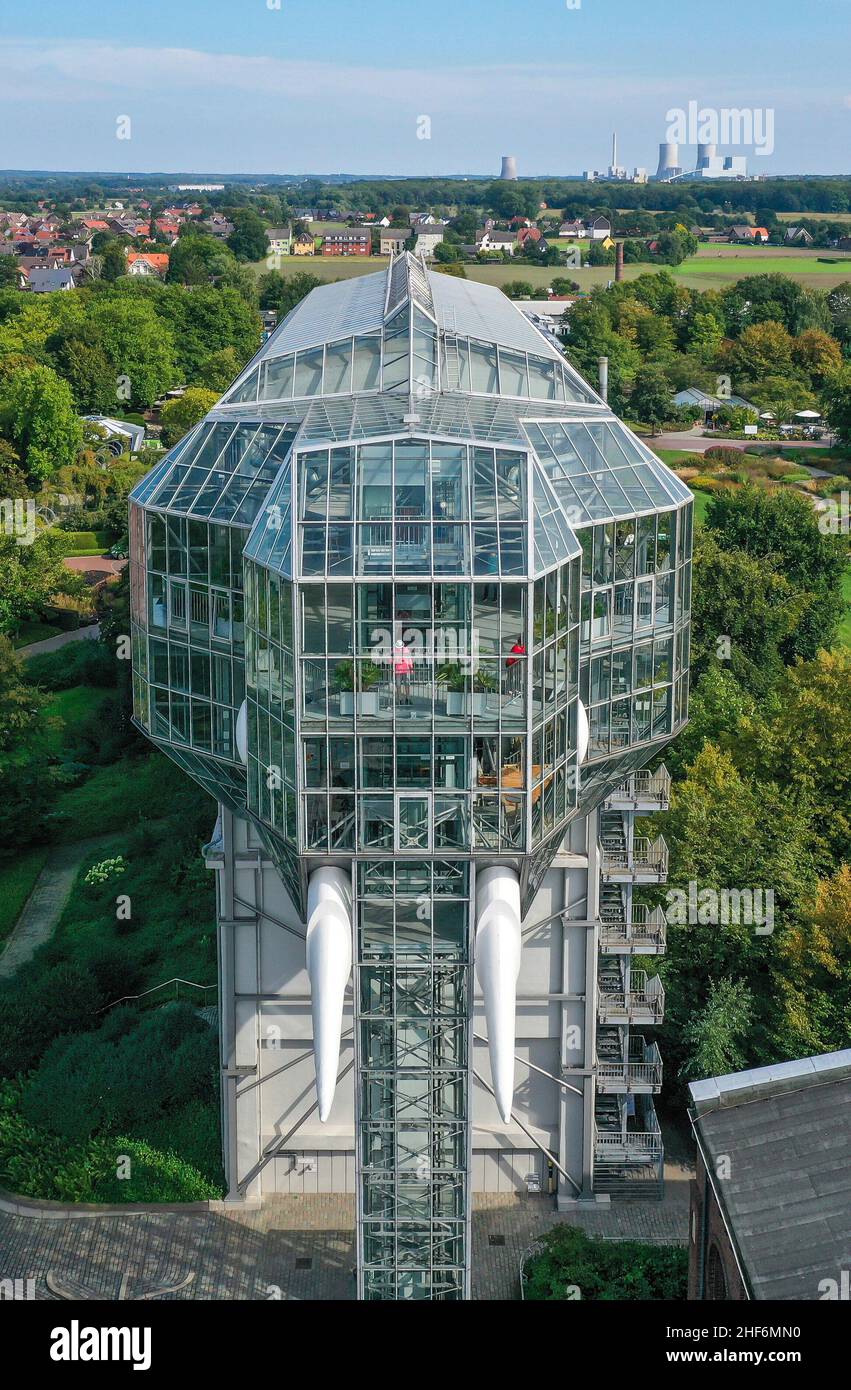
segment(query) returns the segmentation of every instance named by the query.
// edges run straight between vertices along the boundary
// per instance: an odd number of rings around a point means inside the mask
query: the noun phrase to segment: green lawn
[[[846,646],[851,647],[851,563],[845,571],[843,586],[843,592],[846,604],[845,615],[839,627],[838,636],[841,643]]]
[[[704,521],[707,509],[712,499],[710,494],[695,488],[694,493],[695,500],[694,507],[694,519],[697,526],[701,525]]]
[[[107,697],[107,691],[86,685],[77,685],[53,694],[44,711],[45,716],[63,721],[61,725],[46,731],[45,736],[50,753],[55,756],[60,753],[66,742],[66,735],[75,725],[79,726],[91,714],[96,713]]]
[[[188,780],[178,768],[162,755],[153,750],[141,756],[125,756],[114,763],[94,769],[81,784],[63,791],[56,800],[58,841],[67,843],[107,833],[124,831],[136,825],[139,821],[160,819],[171,814],[175,795],[183,790]],[[211,830],[215,817],[215,810],[211,801]]]
[[[48,856],[49,850],[47,846],[40,846],[26,851],[13,860],[0,866],[0,943],[8,936],[15,924],[25,903],[31,892]]]
[[[16,649],[56,636],[63,630],[57,626],[37,619],[21,621],[12,643]]]
[[[820,261],[816,258],[797,255],[757,256],[753,260],[748,252],[739,258],[717,255],[697,255],[686,260],[676,270],[677,274],[706,274],[729,273],[736,270],[743,274],[841,274],[843,266]],[[851,270],[851,257],[835,253],[831,260],[845,263],[848,268],[845,272],[846,279]],[[730,263],[735,259],[738,263],[734,268]]]

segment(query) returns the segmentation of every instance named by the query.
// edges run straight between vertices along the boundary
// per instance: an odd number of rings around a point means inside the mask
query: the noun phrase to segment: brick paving
[[[65,1296],[100,1299],[155,1297],[167,1299],[243,1300],[347,1300],[355,1297],[354,1198],[341,1195],[270,1197],[255,1211],[212,1203],[212,1209],[185,1211],[169,1209],[118,1215],[79,1207],[72,1216],[46,1204],[28,1204],[32,1214],[17,1214],[11,1201],[0,1205],[0,1279],[34,1279],[35,1298],[42,1300]],[[518,1299],[520,1259],[536,1237],[561,1221],[579,1225],[595,1236],[686,1243],[688,1224],[688,1169],[673,1165],[666,1170],[666,1201],[582,1205],[560,1215],[551,1197],[477,1194],[473,1214],[473,1298],[481,1300]]]

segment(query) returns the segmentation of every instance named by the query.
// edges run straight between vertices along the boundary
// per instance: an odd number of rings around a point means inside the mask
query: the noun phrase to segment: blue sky
[[[40,0],[31,6],[8,7],[0,26],[0,167],[19,168],[251,172],[454,173],[497,172],[502,153],[515,153],[521,174],[567,174],[608,164],[612,129],[619,130],[619,163],[654,168],[669,109],[689,107],[774,110],[774,153],[769,157],[748,156],[754,172],[850,173],[851,160],[851,0],[578,0],[509,0],[433,0],[417,5],[379,0],[358,4],[332,0],[147,0],[143,6],[120,0]],[[118,118],[130,117],[129,140],[116,138]],[[418,138],[418,119],[430,120],[430,139]]]

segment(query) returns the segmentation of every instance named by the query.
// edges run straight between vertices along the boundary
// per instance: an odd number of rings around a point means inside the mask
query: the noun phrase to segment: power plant
[[[668,180],[679,176],[683,171],[679,164],[679,155],[677,142],[662,142],[659,148],[659,161],[657,171],[655,176],[657,180]]]
[[[502,156],[500,180],[516,180],[518,176],[517,172],[516,157],[512,155]]]

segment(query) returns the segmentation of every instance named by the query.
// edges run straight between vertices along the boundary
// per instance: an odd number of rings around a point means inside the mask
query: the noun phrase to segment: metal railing
[[[120,1004],[131,1002],[150,1001],[150,997],[172,986],[174,987],[173,999],[177,1002],[180,998],[180,987],[184,986],[184,997],[189,990],[199,992],[204,996],[200,1001],[203,1007],[216,1000],[207,1000],[207,995],[211,991],[217,996],[218,984],[203,985],[177,977],[173,978],[138,994],[132,994],[121,997],[95,1011],[95,1013],[104,1012]],[[189,996],[198,1002],[198,993]],[[163,1002],[157,999],[156,1003]]]
[[[655,1161],[661,1158],[663,1151],[662,1135],[658,1128],[641,1131],[614,1132],[600,1131],[595,1125],[595,1156],[598,1160],[611,1162],[619,1160],[640,1163]]]
[[[667,923],[664,913],[660,907],[649,908],[640,904],[633,904],[631,910],[631,920],[601,919],[599,939],[601,949],[610,950],[618,948],[664,952],[666,945],[666,935]]]
[[[615,1089],[629,1091],[639,1086],[657,1089],[662,1085],[662,1061],[657,1043],[647,1044],[641,1035],[630,1038],[627,1060],[606,1059],[597,1061],[597,1073],[598,1083],[607,1090]]]
[[[647,837],[639,836],[634,838],[631,850],[627,848],[621,851],[601,847],[600,852],[601,872],[606,873],[618,872],[658,876],[661,879],[667,876],[669,855],[668,847],[663,837],[659,836],[653,842]]]
[[[671,775],[663,764],[657,770],[652,772],[646,769],[635,771],[618,787],[608,797],[605,804],[610,805],[615,803],[646,804],[656,809],[669,805],[671,786]]]
[[[629,986],[619,990],[611,990],[602,985],[598,992],[598,1010],[600,1018],[605,1022],[629,1021],[636,1019],[656,1024],[663,1020],[665,1001],[664,988],[658,976],[647,977],[644,970],[630,970],[625,977]]]

